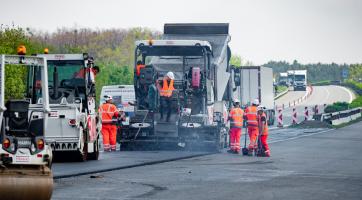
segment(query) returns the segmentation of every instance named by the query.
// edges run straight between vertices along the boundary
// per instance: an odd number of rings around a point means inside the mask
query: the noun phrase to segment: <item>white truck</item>
[[[95,85],[92,79],[93,58],[89,57],[87,53],[81,54],[41,54],[36,56],[41,57],[45,57],[47,60],[48,69],[49,101],[52,112],[49,114],[48,125],[45,131],[45,138],[47,143],[51,146],[55,159],[76,160],[80,161],[91,160],[97,160],[99,155],[99,138],[100,124],[97,119],[97,115],[95,107]],[[28,77],[34,76],[35,71],[29,71]],[[42,94],[33,94],[34,97]],[[37,80],[34,85],[37,87]]]
[[[307,85],[307,70],[289,70],[288,73],[288,77],[291,81],[294,91],[300,90],[302,91],[306,91]]]
[[[288,77],[288,73],[284,72],[280,72],[282,73],[279,73],[278,85],[285,86],[289,86]]]
[[[274,124],[275,118],[275,112],[274,108],[275,104],[274,99],[273,73],[272,68],[265,67],[261,66],[245,66],[241,67],[233,67],[234,81],[235,85],[233,85],[233,92],[234,98],[238,98],[243,106],[247,106],[251,104],[254,99],[259,99],[260,105],[263,105],[266,109],[267,114],[268,118],[268,124],[270,125]]]

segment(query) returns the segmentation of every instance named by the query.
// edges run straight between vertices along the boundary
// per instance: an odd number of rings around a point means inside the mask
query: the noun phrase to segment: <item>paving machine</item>
[[[36,56],[41,57],[45,57],[47,61],[49,79],[48,79],[50,107],[52,111],[48,120],[48,125],[45,136],[46,141],[51,146],[55,160],[66,161],[74,161],[97,160],[99,155],[99,132],[101,129],[97,119],[97,114],[95,104],[95,86],[93,69],[94,65],[93,58],[89,57],[87,53],[81,54],[41,54]],[[33,98],[37,98],[35,93]]]
[[[228,129],[227,118],[232,99],[232,93],[229,62],[231,53],[228,43],[230,39],[228,32],[228,24],[165,24],[164,33],[162,40],[144,40],[135,42],[135,77],[134,81],[136,97],[136,109],[135,114],[130,120],[130,127],[127,131],[123,131],[120,141],[121,149],[172,149],[176,148],[183,149],[205,149],[220,150],[228,145]],[[160,120],[160,104],[158,98],[151,98],[150,94],[158,92],[155,86],[156,81],[161,82],[165,74],[170,71],[175,75],[174,85],[175,89],[172,96],[172,109],[171,116],[169,121]],[[136,73],[139,60],[146,65],[139,69],[139,74]],[[155,108],[150,107],[155,104]]]
[[[50,114],[49,102],[48,85],[47,63],[45,58],[38,57],[7,55],[0,55],[0,147],[0,199],[8,200],[21,199],[50,199],[53,188],[53,180],[52,173],[50,169],[52,162],[52,152],[44,137],[49,114]],[[22,67],[28,71],[38,72],[40,76],[38,80],[33,77],[27,77],[26,82],[27,90],[23,98],[11,99],[5,100],[5,93],[6,69],[10,69],[14,67],[18,68]],[[40,94],[36,100],[31,97],[34,92]],[[37,85],[36,87],[31,87]]]

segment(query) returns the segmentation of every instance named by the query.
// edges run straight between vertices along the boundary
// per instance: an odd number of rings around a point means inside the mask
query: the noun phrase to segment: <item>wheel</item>
[[[88,160],[98,160],[99,158],[99,138],[98,136],[96,140],[93,144],[94,145],[93,149],[94,147],[94,152],[92,153],[88,153]]]
[[[84,131],[83,127],[80,127],[80,132],[83,132],[81,142],[82,140],[81,144],[83,144],[83,147],[80,148],[82,148],[79,152],[79,158],[78,160],[82,162],[86,161],[88,156],[88,148],[87,141],[86,139],[87,135],[86,131]]]

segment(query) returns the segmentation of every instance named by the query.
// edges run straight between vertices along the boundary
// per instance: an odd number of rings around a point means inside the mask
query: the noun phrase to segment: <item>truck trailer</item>
[[[270,125],[274,124],[275,118],[275,113],[274,106],[275,108],[274,95],[273,76],[273,72],[272,68],[265,67],[261,66],[244,66],[240,67],[234,67],[232,68],[235,86],[234,84],[233,91],[234,98],[238,98],[243,106],[247,106],[251,104],[254,99],[258,99],[261,105],[265,107],[268,119],[268,124]]]
[[[165,24],[162,39],[158,40],[144,40],[135,42],[135,76],[134,83],[136,98],[135,116],[130,118],[130,128],[128,132],[123,132],[120,142],[122,149],[133,149],[137,148],[148,149],[194,149],[203,148],[217,150],[225,148],[228,143],[228,129],[227,118],[232,96],[229,61],[231,56],[231,52],[229,46],[230,36],[228,32],[229,24]],[[156,99],[156,108],[151,108],[152,103],[148,97],[150,90],[155,90],[154,83],[161,81],[165,74],[170,71],[175,75],[174,85],[175,89],[172,96],[172,113],[169,121],[160,121],[159,103]],[[142,61],[146,66],[140,70],[140,75],[136,75],[138,61]]]

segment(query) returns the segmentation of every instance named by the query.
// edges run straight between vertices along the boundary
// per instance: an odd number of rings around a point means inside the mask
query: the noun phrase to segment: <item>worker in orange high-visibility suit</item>
[[[116,149],[116,139],[117,129],[116,125],[112,123],[112,118],[114,117],[118,117],[119,115],[118,111],[116,107],[112,102],[112,96],[108,95],[104,96],[106,102],[102,104],[99,108],[99,113],[101,117],[102,123],[102,127],[101,131],[103,136],[103,139],[104,151],[115,151]]]
[[[268,134],[268,130],[267,117],[265,111],[264,113],[264,108],[263,106],[259,106],[258,109],[257,122],[258,120],[258,128],[260,131],[260,143],[262,144],[259,144],[261,149],[260,153],[259,151],[260,156],[270,157],[270,150],[267,142]]]
[[[240,101],[237,99],[235,99],[234,102],[234,106],[230,111],[229,115],[230,125],[230,129],[229,133],[230,139],[230,150],[227,152],[231,153],[235,153],[238,154],[240,151],[240,140],[242,132],[243,120],[244,111],[240,108]]]
[[[252,157],[253,153],[257,146],[256,140],[259,133],[258,127],[257,116],[257,107],[259,104],[259,100],[257,99],[255,99],[252,104],[252,105],[246,108],[245,111],[244,116],[247,122],[247,129],[249,137],[249,141],[250,141],[248,148],[248,155]]]
[[[167,110],[167,116],[166,121],[169,122],[170,120],[172,108],[171,109],[172,103],[172,95],[175,89],[174,86],[174,77],[175,79],[173,72],[168,72],[163,79],[162,83],[162,87],[157,81],[157,87],[159,91],[160,99],[160,120],[163,120],[163,118],[165,110]]]
[[[145,65],[141,62],[143,61],[138,60],[140,61],[137,61],[136,68],[136,73],[137,77],[139,77],[141,72],[141,69],[145,68]]]

